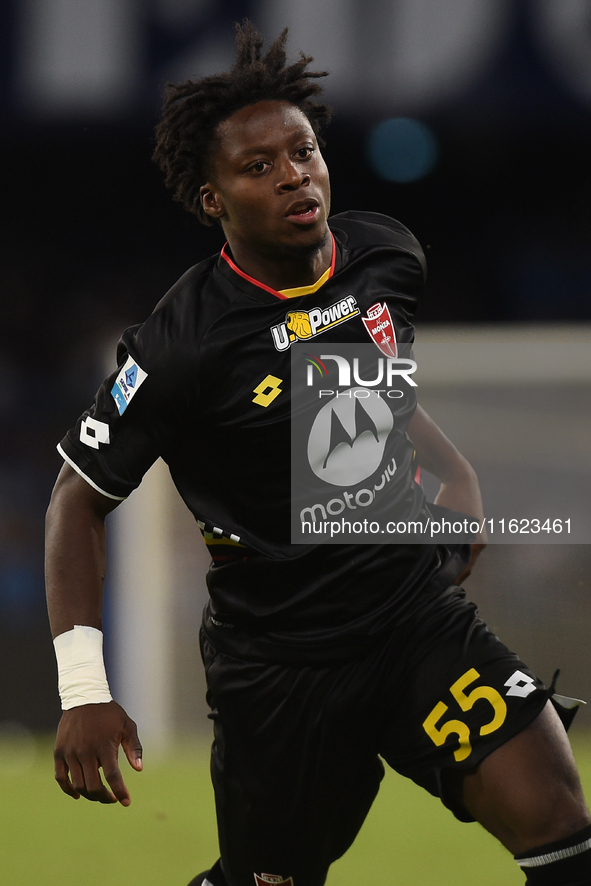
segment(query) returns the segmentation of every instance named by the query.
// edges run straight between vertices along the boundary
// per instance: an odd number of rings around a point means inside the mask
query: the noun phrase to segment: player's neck
[[[293,288],[313,285],[331,265],[333,249],[332,237],[328,231],[327,239],[314,249],[284,252],[275,249],[272,254],[258,254],[240,248],[240,244],[228,242],[233,260],[244,273],[261,283],[278,291]]]

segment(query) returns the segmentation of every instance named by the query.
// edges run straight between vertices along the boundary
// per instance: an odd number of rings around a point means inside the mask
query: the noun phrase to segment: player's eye
[[[248,170],[249,172],[260,173],[264,172],[268,165],[265,161],[259,160],[250,166]]]
[[[305,146],[298,149],[296,153],[299,159],[307,159],[311,156],[315,149],[311,146]]]

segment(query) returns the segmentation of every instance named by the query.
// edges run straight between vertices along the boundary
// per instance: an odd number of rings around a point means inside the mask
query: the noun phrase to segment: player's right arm
[[[105,517],[119,502],[98,492],[66,463],[58,476],[47,513],[46,530],[46,580],[48,609],[53,639],[72,630],[76,624],[100,630],[105,568]],[[135,724],[118,704],[112,700],[108,702],[81,704],[64,711],[59,725],[54,753],[56,779],[64,792],[76,799],[81,796],[104,803],[120,802],[129,806],[130,798],[118,765],[117,757],[120,744],[132,767],[138,771],[142,769],[141,755],[142,751]],[[107,787],[103,782],[99,771],[102,767]]]
[[[435,499],[435,503],[471,516],[483,523],[484,515],[481,494],[477,476],[471,465],[424,410],[418,405],[408,428],[409,436],[416,448],[419,464],[441,481],[441,487]],[[455,580],[460,585],[470,574],[477,559],[487,542],[485,531],[478,534],[471,546],[471,555],[468,565]]]

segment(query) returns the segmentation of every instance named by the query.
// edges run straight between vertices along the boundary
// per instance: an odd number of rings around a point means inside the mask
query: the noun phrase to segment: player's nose
[[[281,164],[280,171],[276,187],[279,192],[298,190],[297,189],[310,183],[310,174],[302,170],[300,165],[290,159]]]

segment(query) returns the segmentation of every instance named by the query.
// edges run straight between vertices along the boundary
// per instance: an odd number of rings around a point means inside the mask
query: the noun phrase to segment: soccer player
[[[308,71],[310,57],[286,64],[285,31],[263,56],[261,35],[248,23],[238,29],[236,64],[230,72],[169,88],[155,154],[177,199],[204,222],[220,223],[227,241],[221,253],[188,270],[144,323],[125,332],[120,344],[117,369],[101,387],[93,404],[59,446],[65,461],[48,510],[47,591],[63,709],[55,750],[56,779],[66,794],[106,803],[131,803],[117,760],[119,745],[136,771],[143,766],[136,726],[110,695],[102,660],[101,613],[106,514],[133,491],[157,456],[166,459],[178,490],[199,523],[213,555],[201,640],[215,735],[211,761],[222,858],[192,881],[193,886],[321,886],[331,863],[349,848],[371,806],[387,763],[434,794],[462,821],[478,820],[515,855],[530,884],[591,884],[591,821],[554,694],[488,630],[459,586],[483,544],[290,544],[290,346],[312,339],[325,354],[331,343],[376,343],[372,319],[383,314],[386,344],[413,342],[412,315],[424,281],[424,257],[415,239],[402,225],[385,216],[353,211],[329,218],[329,176],[319,147],[329,110],[317,101],[319,73]],[[392,432],[371,426],[369,409],[363,413],[370,442],[387,437],[373,488],[406,513],[429,514],[417,475],[417,463],[441,479],[436,505],[482,519],[479,487],[472,468],[421,409],[392,404]]]

